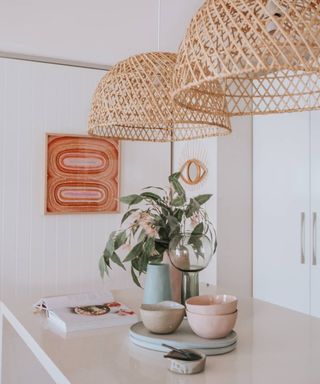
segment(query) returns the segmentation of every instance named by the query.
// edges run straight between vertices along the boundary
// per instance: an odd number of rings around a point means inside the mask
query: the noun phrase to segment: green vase
[[[186,300],[191,297],[198,296],[199,294],[199,274],[196,270],[196,272],[183,272],[181,291],[181,304],[185,305]]]

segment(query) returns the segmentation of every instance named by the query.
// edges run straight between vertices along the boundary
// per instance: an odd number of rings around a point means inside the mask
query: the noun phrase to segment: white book
[[[137,322],[137,317],[134,311],[121,302],[115,301],[111,292],[94,292],[88,293],[43,298],[33,306],[37,310],[45,311],[50,322],[60,330],[66,333],[76,331],[116,326],[130,324]]]

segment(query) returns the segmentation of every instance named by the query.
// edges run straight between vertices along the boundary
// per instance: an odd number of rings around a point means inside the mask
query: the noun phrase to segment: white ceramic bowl
[[[190,312],[206,315],[220,315],[234,313],[237,309],[237,297],[224,294],[218,295],[205,295],[192,297],[187,300],[186,303],[187,310]]]
[[[192,361],[180,360],[169,358],[168,357],[169,362],[168,369],[173,372],[175,373],[182,374],[194,374],[202,372],[205,368],[206,359],[206,355],[196,350],[188,349],[187,351],[193,352],[198,354],[202,357],[198,360]]]
[[[171,301],[165,301],[157,304],[141,304],[140,311],[141,319],[146,329],[153,333],[162,334],[168,334],[174,332],[180,325],[184,317],[185,313],[185,307],[178,303]]]
[[[222,338],[226,336],[232,331],[237,319],[237,311],[233,313],[224,315],[206,315],[194,313],[187,311],[187,318],[190,326],[194,333],[201,337],[205,338],[212,339]]]

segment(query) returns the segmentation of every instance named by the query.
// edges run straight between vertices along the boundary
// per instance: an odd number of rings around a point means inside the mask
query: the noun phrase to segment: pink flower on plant
[[[153,223],[153,218],[146,212],[142,212],[138,221],[138,225],[142,228],[143,228],[147,235],[151,237],[154,237],[158,234],[157,233],[156,229]]]
[[[201,221],[201,219],[198,213],[197,212],[193,214],[190,219],[191,219],[191,225],[193,228],[197,226]]]

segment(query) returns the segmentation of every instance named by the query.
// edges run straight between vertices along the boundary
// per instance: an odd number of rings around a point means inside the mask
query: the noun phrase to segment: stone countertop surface
[[[58,382],[79,384],[92,383],[128,384],[175,383],[210,384],[208,383],[230,384],[320,384],[320,319],[286,309],[251,298],[239,298],[238,317],[235,329],[238,334],[238,345],[234,351],[224,355],[207,357],[206,370],[202,373],[190,376],[173,374],[167,370],[168,361],[163,358],[163,353],[149,350],[133,345],[128,336],[129,325],[95,330],[68,333],[63,337],[53,332],[44,315],[32,312],[32,305],[39,298],[22,298],[3,303],[3,310],[21,333],[30,343],[29,347],[35,352],[46,357],[43,364],[50,370],[53,366],[61,372]],[[122,301],[137,310],[142,297],[141,290],[113,291],[116,300]],[[204,286],[201,292],[206,293],[213,290]]]

